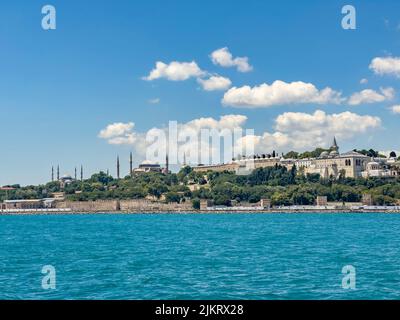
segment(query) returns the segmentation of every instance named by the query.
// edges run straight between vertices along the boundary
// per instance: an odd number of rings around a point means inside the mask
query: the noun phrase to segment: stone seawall
[[[189,210],[193,209],[191,202],[186,202],[178,204],[176,203],[167,203],[155,202],[143,199],[133,200],[120,200],[120,210],[123,211],[141,211],[139,212],[146,211],[182,211]]]
[[[97,201],[68,201],[58,202],[57,204],[57,208],[69,208],[73,211],[89,212],[112,211],[118,211],[118,201],[116,200],[101,200]]]
[[[75,212],[100,212],[119,211],[130,212],[128,211],[137,212],[151,212],[172,211],[177,212],[189,210],[193,210],[191,202],[185,202],[180,204],[174,203],[164,203],[158,202],[142,199],[133,199],[131,200],[109,200],[87,201],[66,201],[58,202],[56,207],[62,209],[66,209],[68,208]]]

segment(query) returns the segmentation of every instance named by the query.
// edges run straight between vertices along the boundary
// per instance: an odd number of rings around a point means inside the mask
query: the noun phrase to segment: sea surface
[[[0,299],[400,299],[400,214],[319,214],[121,214],[0,216]],[[54,266],[56,289],[42,289],[42,268],[46,265]],[[342,268],[349,265],[355,268],[355,289],[343,289],[342,284]]]

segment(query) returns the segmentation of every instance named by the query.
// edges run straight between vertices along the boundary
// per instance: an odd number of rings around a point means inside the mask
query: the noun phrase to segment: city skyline
[[[110,172],[110,166],[106,169],[101,169],[97,172],[89,172],[85,177],[83,165],[80,165],[78,178],[77,169],[76,165],[73,170],[74,172],[74,176],[68,171],[63,172],[59,164],[57,166],[52,165],[51,168],[49,178],[46,182],[51,182],[60,181],[63,179],[71,179],[82,181],[89,178],[94,174],[103,172],[104,173],[118,179],[122,179],[128,176],[132,177],[136,169],[138,169],[140,165],[146,165],[146,163],[152,165],[160,165],[160,172],[162,172],[162,165],[164,165],[166,172],[169,172],[169,157],[167,153],[164,162],[157,162],[153,163],[146,160],[138,164],[138,168],[133,168],[133,156],[132,152],[129,152],[129,157],[127,161],[129,164],[129,170],[126,172],[121,172],[120,154],[116,155],[116,160],[113,166],[115,173]],[[226,164],[234,163],[242,160],[263,159],[275,158],[289,160],[296,160],[289,157],[289,153],[285,155],[283,153],[279,154],[274,150],[270,153],[256,153],[253,155],[242,156],[238,158],[234,158]],[[392,150],[388,151],[378,151],[379,155],[387,157],[388,160],[394,152],[396,154],[396,158],[400,158],[400,151]],[[208,166],[200,163],[193,163],[188,165],[195,169],[201,169],[200,171],[207,170]],[[336,137],[333,137],[333,145],[324,149],[328,150],[338,150]],[[186,158],[184,153],[182,165],[178,165],[180,169],[186,165]],[[224,162],[213,162],[212,165],[224,167]],[[304,158],[303,161],[319,159],[320,157],[314,158]],[[20,184],[18,183],[13,183],[3,186],[5,187]],[[297,153],[296,149],[289,151]],[[353,150],[348,150],[350,154]],[[301,162],[302,158],[297,159]],[[322,152],[326,154],[326,151]],[[174,170],[177,172],[180,170]],[[54,169],[56,167],[56,172]]]
[[[276,150],[280,152],[309,150],[315,147],[329,147],[333,136],[338,136],[343,151],[366,148],[382,151],[400,150],[396,135],[400,118],[399,82],[400,70],[400,20],[396,17],[400,4],[392,0],[379,4],[366,1],[352,1],[357,13],[357,29],[345,31],[341,26],[343,2],[337,1],[321,4],[312,0],[305,3],[219,2],[186,3],[182,1],[135,3],[120,1],[115,5],[99,1],[96,6],[75,1],[50,3],[57,9],[57,29],[44,31],[41,27],[41,1],[17,2],[5,4],[0,16],[0,34],[5,50],[0,51],[2,75],[0,82],[0,95],[2,150],[2,165],[0,169],[0,185],[19,183],[23,185],[44,183],[50,180],[49,169],[60,164],[61,174],[73,174],[75,168],[83,165],[86,174],[111,169],[113,175],[115,160],[119,155],[121,176],[130,170],[130,151],[135,167],[145,159],[145,136],[155,128],[165,130],[169,121],[176,121],[180,128],[198,131],[203,127],[221,130],[228,128],[254,129],[256,152]]]

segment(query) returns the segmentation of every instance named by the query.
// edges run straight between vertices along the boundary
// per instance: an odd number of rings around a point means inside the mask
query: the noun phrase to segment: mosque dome
[[[323,151],[320,155],[321,158],[325,158],[329,156],[329,153],[327,151]]]
[[[334,150],[330,152],[330,156],[338,156],[339,154],[340,153],[336,150]]]

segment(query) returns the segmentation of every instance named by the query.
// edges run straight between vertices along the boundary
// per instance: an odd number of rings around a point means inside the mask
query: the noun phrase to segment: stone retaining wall
[[[57,208],[69,208],[73,211],[91,212],[108,211],[117,211],[118,205],[118,201],[116,200],[101,200],[99,201],[68,201],[58,202],[57,204]]]
[[[191,210],[193,209],[192,205],[190,201],[179,204],[175,203],[166,203],[156,202],[148,200],[142,199],[133,199],[131,200],[109,200],[87,201],[66,201],[58,202],[56,206],[58,208],[69,208],[73,211],[77,212],[81,212],[124,211],[143,212],[150,211],[148,212],[157,211],[180,211]]]
[[[141,199],[137,199],[133,200],[120,200],[120,209],[123,211],[183,211],[193,209],[192,205],[190,201],[179,204],[175,203],[167,203],[155,202],[147,200]]]

